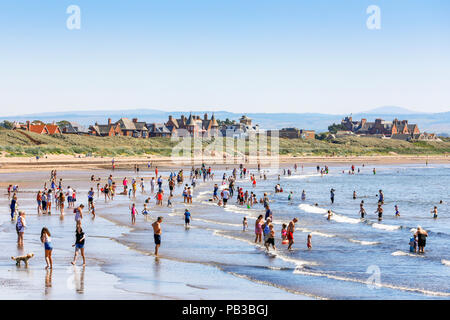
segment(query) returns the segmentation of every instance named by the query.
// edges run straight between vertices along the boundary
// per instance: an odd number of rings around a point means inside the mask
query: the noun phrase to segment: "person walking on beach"
[[[50,189],[47,194],[47,213],[50,214],[51,214],[52,202],[52,190]]]
[[[16,210],[18,205],[17,200],[17,196],[14,192],[10,205],[11,219],[11,221],[14,221],[15,213]]]
[[[428,233],[423,229],[419,226],[418,226],[416,234],[415,234],[418,240],[418,253],[424,253],[424,249],[426,245],[426,238],[428,235]]]
[[[256,235],[255,239],[255,243],[261,243],[262,241],[262,232],[263,234],[262,224],[263,216],[261,215],[259,215],[255,223],[255,235]]]
[[[76,229],[76,233],[75,235],[76,239],[75,244],[72,245],[72,247],[75,247],[75,251],[73,261],[71,262],[73,266],[74,265],[76,264],[77,257],[78,255],[78,251],[80,251],[81,256],[83,260],[83,266],[87,265],[86,264],[85,256],[84,252],[85,236],[85,235],[81,227],[82,226],[77,226]]]
[[[289,242],[288,248],[286,249],[291,250],[292,248],[293,243],[294,245],[294,240],[295,224],[298,220],[299,219],[295,218],[289,223],[287,230],[287,238]]]
[[[94,191],[92,187],[91,187],[88,193],[88,210],[90,210],[92,208],[94,200]]]
[[[52,253],[53,247],[51,241],[51,235],[49,231],[45,226],[43,229],[42,227],[40,239],[41,241],[44,245],[45,253],[46,269],[52,269]]]
[[[155,249],[155,256],[158,256],[158,250],[161,244],[161,234],[162,236],[161,224],[163,220],[163,219],[161,216],[157,218],[157,219],[152,225],[154,233]]]
[[[58,199],[60,211],[60,215],[63,216],[64,214],[65,198],[63,191],[61,190],[59,193]]]
[[[75,217],[76,227],[81,226],[81,222],[83,217],[82,208],[83,210],[84,206],[85,205],[81,204],[76,208],[74,209]]]
[[[191,215],[191,214],[188,209],[185,209],[184,218],[185,216],[185,227],[186,229],[190,227]]]
[[[42,192],[40,191],[38,191],[38,193],[36,197],[37,205],[37,210],[38,216],[42,211]],[[9,197],[8,198],[9,200]]]
[[[24,232],[26,227],[25,212],[21,211],[19,211],[19,215],[17,219],[16,225],[16,229],[18,237],[17,243],[19,247],[23,247],[23,240]]]

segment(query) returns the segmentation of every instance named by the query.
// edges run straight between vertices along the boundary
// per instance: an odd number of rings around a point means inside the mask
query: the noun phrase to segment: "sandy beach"
[[[83,155],[74,156],[70,155],[49,155],[39,159],[27,157],[0,157],[0,172],[40,171],[59,170],[109,169],[114,158],[116,169],[129,169],[137,163],[143,170],[149,162],[155,167],[164,168],[171,168],[180,166],[199,165],[203,162],[212,164],[218,168],[222,168],[243,163],[242,159],[227,159],[225,163],[216,159],[206,158],[194,161],[188,158],[177,158],[156,156],[134,157],[87,157]],[[397,164],[420,163],[450,163],[450,155],[433,155],[427,156],[407,155],[395,155],[383,156],[379,156],[318,157],[316,156],[304,157],[280,156],[277,160],[280,166],[297,163],[297,165],[312,166],[326,164],[330,166],[345,164]],[[275,162],[274,158],[266,158],[262,157],[245,164],[249,168],[253,168],[257,167],[257,163],[266,164]]]

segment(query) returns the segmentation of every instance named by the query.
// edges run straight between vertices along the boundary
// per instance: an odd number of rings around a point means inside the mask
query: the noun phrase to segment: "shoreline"
[[[136,164],[141,166],[151,162],[153,168],[158,165],[161,168],[170,168],[184,166],[199,165],[203,162],[219,167],[224,167],[238,165],[243,162],[241,158],[226,159],[226,160],[214,158],[206,158],[195,160],[188,158],[181,158],[174,159],[170,157],[153,156],[133,157],[81,157],[61,155],[54,156],[50,155],[43,159],[36,160],[35,158],[25,157],[0,157],[0,173],[7,173],[23,171],[46,171],[54,169],[61,171],[73,170],[96,169],[110,169],[112,160],[114,159],[117,170],[130,168]],[[368,164],[405,164],[420,163],[441,164],[450,163],[450,156],[446,155],[376,155],[372,156],[332,156],[328,157],[322,156],[280,156],[277,161],[271,158],[264,157],[245,163],[248,168],[256,167],[258,162],[262,165],[284,165],[297,163],[308,167],[326,163],[330,165],[343,164],[357,164],[361,163]]]

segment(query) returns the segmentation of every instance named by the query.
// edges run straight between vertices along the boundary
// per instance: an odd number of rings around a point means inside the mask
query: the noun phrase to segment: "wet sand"
[[[177,158],[157,156],[127,157],[93,157],[66,155],[49,155],[38,160],[28,157],[0,157],[0,172],[46,171],[54,169],[59,170],[90,170],[99,169],[110,170],[113,158],[115,161],[116,169],[131,169],[136,163],[144,170],[147,166],[148,162],[151,162],[153,167],[157,166],[160,168],[175,168],[181,166],[201,165],[202,161],[196,161],[194,162],[187,158]],[[299,157],[287,156],[280,156],[277,161],[280,165],[297,163],[306,166],[314,166],[318,164],[338,165],[343,164],[390,164],[429,163],[450,163],[450,155],[431,155],[427,156],[419,155],[390,155],[386,156],[376,155],[374,156],[350,156],[340,157],[336,156],[332,157],[306,156]],[[212,164],[216,168],[220,168],[228,166],[237,165],[243,162],[242,159],[227,159],[225,164],[222,159],[214,159],[204,158],[203,161]],[[249,168],[255,168],[258,162],[264,165],[274,163],[275,159],[262,157],[245,165]]]
[[[0,256],[0,299],[249,299],[264,299],[269,296],[274,299],[311,299],[308,296],[290,292],[259,282],[252,281],[225,271],[216,265],[208,263],[207,259],[187,260],[178,255],[179,249],[184,250],[187,243],[193,246],[192,253],[200,244],[192,231],[188,242],[182,237],[186,234],[182,225],[177,218],[168,214],[175,212],[165,207],[155,210],[166,219],[163,225],[163,243],[160,257],[153,256],[153,235],[150,225],[154,217],[146,222],[141,214],[137,218],[137,225],[131,227],[129,209],[130,200],[125,196],[116,196],[115,201],[105,202],[101,196],[96,201],[96,219],[84,213],[83,226],[87,238],[85,247],[87,259],[87,266],[82,268],[80,256],[76,267],[72,266],[75,221],[72,211],[67,209],[63,221],[53,207],[53,215],[37,215],[35,198],[37,190],[42,189],[44,181],[48,180],[49,172],[36,172],[32,174],[23,173],[0,173],[2,187],[10,183],[20,185],[19,200],[19,209],[26,212],[27,227],[24,238],[24,248],[17,248],[16,241],[15,223],[10,221],[7,196],[3,191],[0,200],[0,205],[4,208],[0,217],[0,240],[3,246]],[[70,185],[77,190],[78,203],[87,204],[87,190],[95,184],[90,181],[91,171],[66,171],[58,176],[64,180],[64,186]],[[52,234],[53,246],[53,270],[45,270],[44,249],[39,240],[40,231],[43,226],[47,226]],[[35,254],[27,267],[17,267],[11,257],[31,252]],[[119,191],[121,179],[124,175],[132,177],[133,173],[120,171],[113,174]],[[98,171],[94,173],[102,177],[104,182],[110,171]],[[174,202],[180,202],[179,195],[181,190],[176,189]],[[213,250],[227,250],[227,244],[225,240],[222,248],[209,248]],[[207,254],[207,250],[201,250],[202,254]]]

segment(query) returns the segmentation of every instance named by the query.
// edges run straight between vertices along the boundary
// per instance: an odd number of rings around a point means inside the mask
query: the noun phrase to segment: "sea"
[[[73,256],[74,225],[73,212],[67,209],[63,220],[55,209],[51,216],[37,214],[35,196],[48,180],[49,172],[0,173],[0,187],[6,189],[8,184],[19,184],[19,209],[27,212],[27,229],[25,233],[25,248],[16,248],[14,223],[10,221],[7,194],[1,193],[0,238],[5,248],[0,255],[0,268],[5,270],[0,278],[1,298],[66,299],[108,298],[113,299],[393,299],[450,299],[450,217],[449,202],[450,164],[355,164],[355,174],[349,174],[351,164],[330,164],[328,174],[319,174],[314,166],[297,164],[297,169],[288,163],[277,169],[250,168],[249,173],[254,174],[257,182],[253,187],[249,177],[237,175],[236,186],[255,193],[259,199],[268,193],[276,237],[276,249],[267,251],[263,245],[255,242],[254,226],[257,217],[266,213],[261,203],[250,207],[238,205],[234,196],[225,208],[212,201],[214,183],[223,189],[222,176],[231,174],[232,166],[213,168],[214,180],[198,179],[193,192],[193,204],[184,204],[181,195],[184,184],[176,186],[172,208],[166,206],[168,186],[165,178],[163,186],[166,194],[163,207],[157,207],[150,191],[149,178],[155,175],[153,169],[143,169],[139,174],[131,170],[106,170],[62,171],[57,174],[66,188],[69,184],[77,190],[77,201],[87,206],[87,191],[99,182],[89,180],[92,174],[100,178],[103,185],[111,173],[120,193],[123,177],[138,179],[137,196],[117,195],[113,201],[104,199],[102,194],[96,196],[96,218],[86,213],[83,222],[86,240],[87,267],[71,269],[70,262]],[[52,285],[48,287],[48,271],[44,271],[43,248],[39,241],[40,228],[46,226],[53,232],[55,264]],[[419,225],[429,233],[424,255],[409,251],[409,240]],[[281,226],[294,218],[298,219],[294,235],[295,241],[292,252],[281,241]],[[151,223],[162,215],[162,243],[159,257],[153,257],[154,245]],[[27,270],[15,266],[9,257],[32,250],[36,254]],[[148,218],[138,214],[136,226],[131,224],[130,205],[135,203],[140,213],[148,196],[150,200]],[[378,222],[377,206],[379,189],[384,193],[383,220]],[[189,229],[184,226],[184,209],[191,211],[192,220]],[[358,208],[362,199],[368,215],[362,220]],[[163,178],[179,169],[159,168]],[[188,167],[184,167],[185,183],[190,184]],[[335,189],[335,202],[330,204],[330,189]],[[438,206],[438,218],[434,219],[431,212],[434,206]],[[312,236],[312,249],[307,248],[307,235]],[[249,228],[244,232],[242,221],[246,216]],[[144,193],[139,188],[140,179],[144,179]],[[333,210],[332,218],[327,220],[327,210]],[[274,193],[278,183],[284,192]],[[400,216],[395,215],[394,205],[399,207]],[[304,189],[307,199],[300,199]],[[292,200],[287,199],[292,191]],[[80,274],[83,278],[82,291]]]

